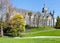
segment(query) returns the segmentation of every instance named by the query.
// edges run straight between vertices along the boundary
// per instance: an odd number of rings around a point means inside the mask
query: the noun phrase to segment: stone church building
[[[39,26],[54,26],[55,25],[54,18],[54,11],[52,12],[48,12],[48,9],[46,8],[45,3],[42,9],[42,12],[32,12],[31,21],[29,21],[29,16],[28,15],[29,11],[24,9],[19,9],[15,8],[14,7],[13,14],[20,13],[24,16],[26,23],[31,26],[36,26],[34,27]]]

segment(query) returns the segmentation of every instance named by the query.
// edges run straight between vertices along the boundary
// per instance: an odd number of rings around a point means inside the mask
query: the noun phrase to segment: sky
[[[41,12],[44,5],[44,0],[12,0],[13,7],[14,6],[18,8],[29,10],[37,12],[38,11],[40,11]],[[51,10],[51,13],[54,9],[55,13],[54,17],[57,18],[55,17],[60,16],[60,0],[45,0],[45,3],[47,8],[50,13]]]

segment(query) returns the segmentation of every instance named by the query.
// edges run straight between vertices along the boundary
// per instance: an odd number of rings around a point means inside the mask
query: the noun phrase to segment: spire
[[[55,11],[53,9],[53,16],[54,18]]]
[[[42,9],[42,13],[46,13],[47,12],[46,3],[45,5],[45,0],[44,0],[44,4]]]
[[[55,12],[53,9],[53,16]]]
[[[44,7],[46,7],[45,2],[45,0],[44,1]]]

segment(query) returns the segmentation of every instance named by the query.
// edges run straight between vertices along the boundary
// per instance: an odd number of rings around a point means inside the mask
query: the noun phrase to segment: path
[[[14,39],[27,39],[38,38],[60,38],[60,36],[38,36],[34,37],[20,37],[22,38],[18,37],[14,37]]]

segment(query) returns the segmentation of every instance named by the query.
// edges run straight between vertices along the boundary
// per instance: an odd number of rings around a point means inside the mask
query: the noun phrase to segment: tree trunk
[[[53,19],[53,28],[54,26],[54,17]]]
[[[3,27],[1,25],[1,35],[3,38]]]
[[[29,24],[31,27],[31,17],[29,15]]]

